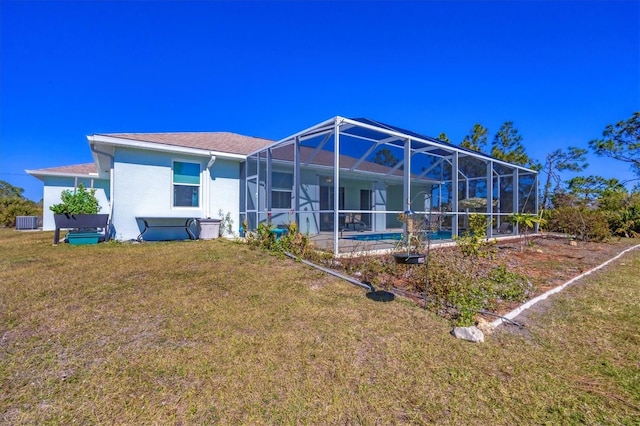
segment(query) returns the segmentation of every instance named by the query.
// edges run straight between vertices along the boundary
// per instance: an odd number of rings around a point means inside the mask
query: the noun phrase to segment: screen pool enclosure
[[[486,215],[488,237],[519,233],[506,219],[513,213],[537,213],[537,172],[527,168],[404,129],[365,118],[334,117],[279,141],[248,156],[242,167],[241,215],[249,230],[254,230],[261,221],[281,228],[295,221],[300,231],[309,234],[315,245],[338,253],[361,249],[393,248],[399,242],[394,238],[375,238],[386,235],[403,235],[407,230],[400,216],[406,211],[424,217],[435,236],[453,238],[467,229],[470,214]]]
[[[364,232],[361,233],[343,236],[342,238],[347,240],[362,241],[383,241],[387,240],[392,241],[401,241],[404,237],[404,233],[400,232],[380,233]],[[446,231],[442,230],[429,233],[428,237],[432,240],[447,240],[452,239],[451,231]]]

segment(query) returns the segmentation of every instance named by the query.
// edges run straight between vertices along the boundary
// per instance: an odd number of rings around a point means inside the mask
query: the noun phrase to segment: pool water
[[[399,232],[395,233],[368,233],[353,235],[345,236],[344,239],[359,241],[382,241],[380,240],[398,241],[402,240],[404,234]],[[433,240],[440,240],[451,239],[452,235],[451,231],[437,231],[430,234],[429,237]]]

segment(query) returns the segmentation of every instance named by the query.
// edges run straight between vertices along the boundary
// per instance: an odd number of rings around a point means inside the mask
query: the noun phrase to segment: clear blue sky
[[[444,131],[458,144],[476,122],[488,127],[492,135],[504,121],[512,120],[521,134],[528,153],[539,160],[554,149],[571,145],[586,147],[589,140],[599,137],[607,124],[626,119],[640,109],[640,1],[419,1],[406,2],[200,1],[194,2],[0,1],[1,36],[0,55],[0,179],[26,189],[25,196],[37,201],[43,196],[41,182],[25,174],[23,170],[91,162],[86,134],[117,132],[224,131],[278,139],[336,115],[371,118],[433,136]],[[588,173],[625,180],[632,176],[625,164],[591,157]]]

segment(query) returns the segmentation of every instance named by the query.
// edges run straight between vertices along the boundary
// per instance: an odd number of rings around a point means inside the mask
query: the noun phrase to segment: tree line
[[[16,216],[42,216],[42,203],[36,203],[24,197],[24,189],[12,185],[7,182],[0,180],[0,226],[5,226],[12,227],[16,225]]]
[[[540,209],[549,230],[564,232],[585,239],[603,239],[610,235],[640,237],[640,184],[636,184],[629,192],[625,186],[626,182],[600,176],[579,176],[563,181],[560,174],[567,171],[579,173],[587,168],[587,149],[573,146],[552,150],[540,161],[532,157],[527,153],[520,134],[511,121],[506,121],[498,130],[489,143],[489,130],[477,122],[460,143],[461,147],[486,154],[498,159],[540,171]],[[629,165],[635,177],[632,181],[640,181],[640,112],[634,112],[630,118],[606,126],[601,137],[588,142],[589,149],[597,156],[611,158]],[[451,143],[445,132],[437,137],[444,142]]]

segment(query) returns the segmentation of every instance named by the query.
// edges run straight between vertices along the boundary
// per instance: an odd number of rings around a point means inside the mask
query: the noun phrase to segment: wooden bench
[[[139,242],[143,242],[143,235],[150,229],[166,228],[179,229],[184,229],[189,239],[197,239],[190,229],[191,225],[198,219],[191,217],[151,216],[144,216],[142,217],[136,217],[136,219],[142,221],[144,225],[144,228],[137,238]],[[175,223],[171,224],[166,222],[172,220],[177,221],[181,221],[181,223]]]

